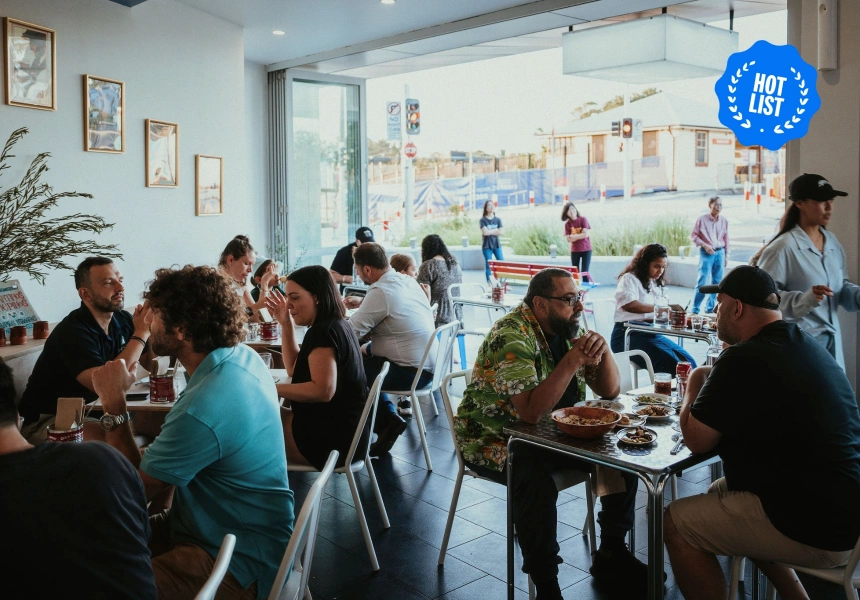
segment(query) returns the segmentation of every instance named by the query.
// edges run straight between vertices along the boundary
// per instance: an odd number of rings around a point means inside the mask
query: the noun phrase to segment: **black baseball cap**
[[[704,294],[723,293],[748,305],[775,310],[779,309],[780,297],[775,283],[769,274],[758,267],[744,266],[735,267],[718,285],[707,285],[699,288],[699,292]]]
[[[355,234],[355,238],[362,243],[371,243],[375,242],[373,231],[368,227],[361,227],[356,230]]]
[[[789,186],[789,198],[793,201],[800,201],[808,199],[821,202],[831,200],[838,196],[848,196],[846,192],[834,190],[830,182],[820,175],[806,173],[792,180]]]

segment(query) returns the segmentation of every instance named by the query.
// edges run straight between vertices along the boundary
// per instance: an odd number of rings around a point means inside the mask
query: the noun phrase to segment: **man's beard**
[[[152,352],[159,356],[177,356],[182,344],[175,337],[164,332],[151,332],[149,341]]]
[[[718,317],[717,321],[716,330],[718,339],[726,344],[733,345],[739,342],[732,333],[730,328],[727,323],[723,323]]]
[[[124,302],[123,299],[119,299],[115,300],[107,299],[101,297],[93,296],[92,303],[95,308],[103,312],[117,312],[122,310],[124,306]]]
[[[575,312],[570,319],[566,319],[558,315],[554,310],[550,309],[549,318],[549,323],[552,330],[555,335],[560,335],[565,339],[573,339],[579,329],[579,320],[580,312]]]

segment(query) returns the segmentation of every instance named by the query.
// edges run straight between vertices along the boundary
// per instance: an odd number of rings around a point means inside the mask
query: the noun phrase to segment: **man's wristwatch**
[[[127,410],[124,415],[113,415],[106,413],[101,417],[100,422],[102,429],[108,432],[112,431],[121,425],[129,421],[130,419],[130,414]]]

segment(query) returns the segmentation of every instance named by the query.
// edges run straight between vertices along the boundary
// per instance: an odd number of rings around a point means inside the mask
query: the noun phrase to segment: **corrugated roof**
[[[626,108],[622,106],[575,121],[555,129],[555,137],[587,133],[603,133],[611,131],[611,123],[629,117],[642,120],[644,130],[658,127],[679,126],[715,128],[729,130],[718,120],[718,106],[696,101],[691,99],[666,93],[659,93],[629,104]],[[545,138],[551,134],[545,134]]]

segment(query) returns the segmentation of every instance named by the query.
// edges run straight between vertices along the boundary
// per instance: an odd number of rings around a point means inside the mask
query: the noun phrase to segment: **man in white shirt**
[[[390,363],[390,370],[383,383],[383,389],[410,389],[427,345],[435,330],[433,315],[425,294],[415,279],[398,273],[390,267],[384,248],[374,243],[364,243],[355,250],[354,258],[357,274],[369,288],[357,311],[348,319],[360,339],[369,335],[371,341],[362,347],[365,369],[368,382],[374,381],[386,360]],[[412,408],[409,399],[402,399],[398,410],[386,395],[382,393],[378,407],[375,428],[378,438],[371,448],[371,454],[377,456],[389,451],[398,437],[406,429],[406,423],[398,413],[412,415]],[[419,385],[425,385],[432,379],[434,364],[425,364]]]

